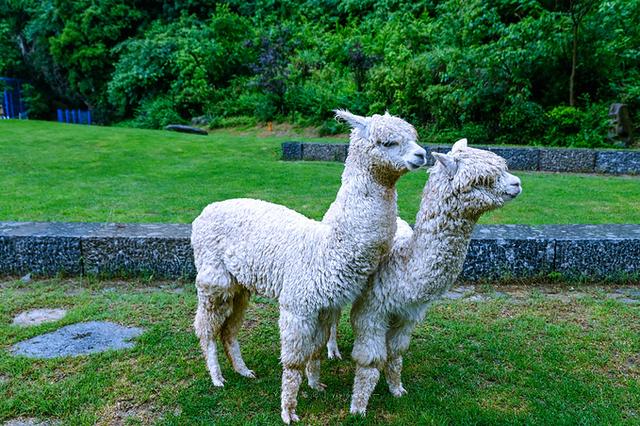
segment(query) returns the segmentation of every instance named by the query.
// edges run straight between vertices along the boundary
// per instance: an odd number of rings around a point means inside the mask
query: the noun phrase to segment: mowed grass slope
[[[117,424],[211,425],[281,425],[279,405],[281,367],[278,357],[277,305],[265,299],[253,298],[240,338],[245,359],[258,377],[253,381],[236,375],[220,350],[222,369],[227,381],[223,389],[213,387],[191,325],[195,308],[195,291],[192,284],[155,286],[151,283],[103,283],[49,280],[26,285],[20,282],[0,283],[0,404],[0,423],[23,416],[57,420],[66,425]],[[480,303],[453,301],[433,306],[424,323],[416,329],[410,350],[405,356],[404,383],[409,394],[399,399],[390,396],[383,379],[373,394],[366,419],[348,415],[354,367],[348,356],[354,342],[345,312],[338,333],[344,361],[323,361],[322,378],[329,388],[323,393],[301,386],[299,411],[304,424],[401,425],[456,424],[579,424],[584,425],[637,424],[640,418],[640,309],[605,298],[603,290],[582,289],[586,295],[569,303],[550,299],[530,288],[519,289],[526,296],[519,304],[503,298]],[[132,349],[80,357],[38,360],[10,356],[9,351],[12,344],[78,321],[105,320],[146,329]],[[70,312],[59,322],[26,328],[10,325],[16,313],[36,307],[66,307]]]
[[[1,120],[0,128],[0,220],[27,221],[160,222],[191,222],[209,202],[238,197],[258,198],[286,205],[312,218],[320,219],[338,191],[343,165],[338,163],[280,161],[280,143],[292,137],[259,137],[256,131],[243,132],[219,130],[206,137],[158,131],[60,124],[48,122]],[[557,223],[640,223],[640,178],[582,175],[514,172],[522,178],[524,191],[521,197],[501,210],[485,216],[482,222],[534,224]],[[403,177],[399,185],[399,213],[404,219],[413,222],[427,174],[421,171]]]

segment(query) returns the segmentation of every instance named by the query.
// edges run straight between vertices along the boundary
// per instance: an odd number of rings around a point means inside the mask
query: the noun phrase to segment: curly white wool
[[[194,220],[191,238],[197,272],[198,307],[194,323],[214,386],[222,386],[224,382],[217,359],[216,336],[221,337],[226,353],[236,371],[245,377],[254,377],[241,356],[237,336],[251,292],[264,296],[278,299],[280,308],[281,361],[283,365],[282,388],[282,418],[285,423],[298,420],[296,413],[297,395],[305,364],[311,377],[317,377],[321,350],[327,340],[334,313],[341,307],[353,301],[391,246],[396,229],[396,181],[402,174],[425,164],[425,150],[416,144],[417,133],[409,123],[388,114],[360,117],[345,111],[337,111],[337,116],[349,122],[353,128],[348,156],[337,196],[320,223],[282,206],[253,199],[235,199],[211,204]],[[309,383],[317,390],[325,386],[316,380]]]

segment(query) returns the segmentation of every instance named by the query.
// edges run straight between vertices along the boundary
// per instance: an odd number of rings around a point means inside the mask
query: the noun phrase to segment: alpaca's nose
[[[521,179],[516,176],[512,175],[509,183],[509,187],[511,188],[510,192],[514,195],[518,195],[522,192]]]
[[[423,148],[421,151],[418,151],[414,153],[414,156],[418,158],[420,161],[422,165],[426,164],[426,152]]]

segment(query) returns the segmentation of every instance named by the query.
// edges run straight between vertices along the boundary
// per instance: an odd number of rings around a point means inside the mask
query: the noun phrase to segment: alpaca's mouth
[[[406,164],[408,169],[411,171],[421,168],[424,164],[417,164],[410,161],[405,161]]]
[[[504,201],[510,201],[516,198],[522,191],[520,188],[516,191],[512,192],[504,192],[502,196],[503,196]]]

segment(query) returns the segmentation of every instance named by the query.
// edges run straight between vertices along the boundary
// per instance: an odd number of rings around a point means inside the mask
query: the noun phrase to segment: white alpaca
[[[318,378],[320,353],[327,340],[333,312],[357,298],[382,257],[391,247],[396,229],[396,182],[402,174],[425,165],[427,153],[416,143],[417,135],[411,124],[389,114],[360,117],[345,111],[336,111],[337,116],[347,121],[353,128],[341,186],[336,198],[321,222],[309,219],[285,207],[257,200],[237,199],[210,204],[193,223],[191,238],[197,272],[198,306],[194,324],[214,386],[224,386],[217,358],[215,337],[220,336],[227,355],[236,371],[245,377],[255,377],[242,360],[237,336],[251,292],[278,299],[280,307],[280,327],[282,374],[282,418],[285,423],[299,420],[296,414],[297,396],[305,364],[314,378]],[[325,388],[319,381],[311,381],[310,386],[317,389]]]
[[[421,205],[413,232],[406,222],[400,219],[392,250],[382,262],[367,287],[354,303],[351,313],[351,321],[355,338],[352,356],[357,363],[350,411],[355,414],[365,414],[368,401],[379,379],[380,370],[384,370],[390,392],[397,397],[406,393],[401,381],[402,355],[408,348],[412,331],[424,317],[428,305],[449,289],[461,272],[473,228],[482,213],[501,207],[505,202],[514,198],[521,192],[520,179],[507,172],[506,162],[500,157],[490,152],[467,147],[465,138],[455,144],[449,154],[433,154],[437,161],[423,192]],[[328,346],[330,350],[336,345],[334,328]]]

